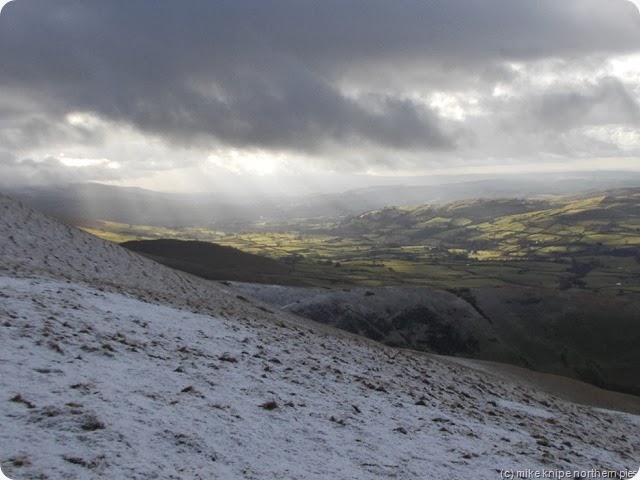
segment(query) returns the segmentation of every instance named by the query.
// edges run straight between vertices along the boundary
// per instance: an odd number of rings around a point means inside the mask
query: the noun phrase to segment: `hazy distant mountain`
[[[13,197],[54,216],[72,221],[99,219],[110,220],[124,223],[177,226],[207,224],[220,217],[229,218],[253,218],[252,215],[247,216],[241,205],[233,205],[212,195],[189,195],[157,192],[139,188],[117,187],[93,183],[87,184],[74,184],[62,187],[39,187],[7,192]]]
[[[446,203],[467,198],[498,198],[575,193],[581,191],[640,186],[640,172],[572,172],[559,174],[542,174],[523,176],[507,175],[490,178],[467,176],[440,178],[445,183],[435,184],[433,178],[402,179],[404,184],[376,186],[361,188],[338,193],[307,195],[269,195],[257,193],[233,198],[213,192],[206,194],[180,194],[156,192],[139,188],[117,187],[98,184],[75,184],[57,187],[38,187],[9,190],[11,196],[52,215],[74,221],[97,219],[110,220],[123,223],[171,226],[202,225],[216,225],[230,230],[248,228],[258,222],[275,224],[301,218],[338,218],[388,206]]]

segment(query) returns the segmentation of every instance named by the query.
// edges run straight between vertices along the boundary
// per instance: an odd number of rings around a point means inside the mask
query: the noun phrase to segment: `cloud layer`
[[[316,166],[359,171],[375,168],[421,168],[458,159],[479,162],[503,157],[531,161],[545,152],[571,159],[582,157],[581,144],[594,146],[594,138],[621,129],[637,132],[640,113],[637,78],[613,71],[612,60],[640,52],[640,16],[636,7],[626,0],[483,0],[282,0],[156,1],[17,0],[4,6],[0,19],[0,143],[14,157],[50,157],[60,152],[82,150],[85,156],[108,157],[122,165],[121,176],[149,170],[151,161],[161,170],[205,160],[209,152],[230,149],[289,155]],[[609,142],[602,150],[629,153],[624,146]],[[117,149],[122,133],[132,148]],[[172,160],[176,148],[191,154]]]

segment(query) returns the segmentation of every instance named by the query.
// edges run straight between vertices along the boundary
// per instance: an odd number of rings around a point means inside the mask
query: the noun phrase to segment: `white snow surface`
[[[273,313],[258,301],[240,299],[229,289],[169,269],[62,224],[0,196],[0,466],[9,479],[438,479],[453,478],[498,479],[500,469],[634,469],[640,462],[637,416],[577,405],[533,389],[526,383],[470,368],[440,357],[389,348],[281,312]]]

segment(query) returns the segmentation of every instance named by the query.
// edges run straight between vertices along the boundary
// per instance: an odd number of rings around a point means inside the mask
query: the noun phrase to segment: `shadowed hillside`
[[[586,292],[525,288],[492,288],[436,290],[425,287],[401,286],[374,288],[312,289],[251,284],[233,284],[242,294],[254,296],[290,312],[395,346],[443,354],[508,363],[539,371],[572,377],[605,388],[640,395],[640,329],[637,303],[633,298],[590,294]]]
[[[304,284],[289,277],[292,266],[266,257],[246,253],[234,248],[201,241],[186,241],[170,239],[152,240],[130,241],[120,244],[125,248],[142,254],[167,266],[197,275],[203,278],[215,280],[230,280],[299,285]]]

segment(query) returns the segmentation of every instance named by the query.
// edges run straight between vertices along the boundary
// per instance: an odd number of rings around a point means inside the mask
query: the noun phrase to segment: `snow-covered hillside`
[[[288,479],[455,478],[498,479],[502,469],[619,470],[634,469],[640,462],[640,417],[571,403],[541,391],[513,376],[505,377],[443,358],[388,348],[269,308],[257,301],[240,296],[224,286],[179,273],[59,223],[10,200],[0,196],[0,466],[11,479],[112,478]]]

